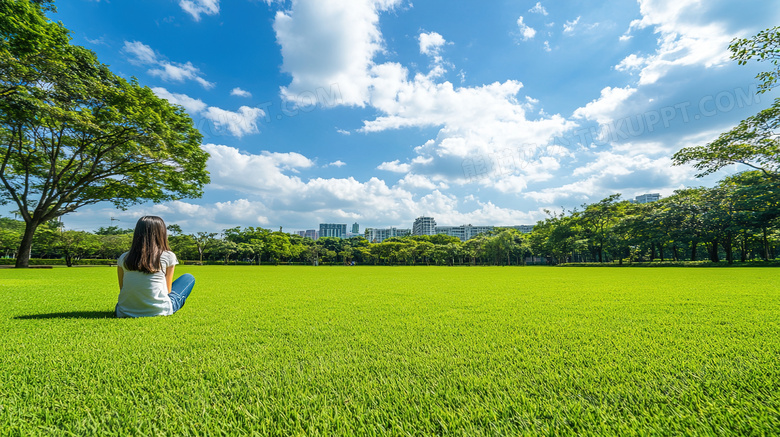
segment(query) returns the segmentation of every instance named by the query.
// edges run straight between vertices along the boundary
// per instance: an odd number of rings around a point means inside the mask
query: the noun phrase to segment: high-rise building
[[[357,235],[359,234],[359,225],[358,223],[354,223],[352,226],[352,231],[351,229],[352,234]]]
[[[411,234],[411,229],[399,229],[392,227],[390,228],[365,228],[365,237],[369,242],[376,243],[380,243],[386,239],[393,237],[400,237],[407,236]]]
[[[517,230],[521,233],[530,233],[533,231],[534,225],[516,225],[510,227],[513,228]]]
[[[436,232],[436,221],[431,217],[426,217],[422,216],[417,218],[414,222],[412,231],[413,235],[434,235]]]
[[[641,204],[654,202],[660,200],[661,196],[659,193],[648,193],[650,194],[645,194],[637,196],[635,198],[632,202],[632,203]]]
[[[326,237],[345,238],[347,233],[346,229],[347,225],[345,224],[330,224],[326,223],[319,225],[319,233],[318,237],[321,238]]]
[[[297,231],[296,234],[304,238],[308,238],[314,240],[316,240],[318,236],[318,232],[317,231],[312,229],[313,230]]]

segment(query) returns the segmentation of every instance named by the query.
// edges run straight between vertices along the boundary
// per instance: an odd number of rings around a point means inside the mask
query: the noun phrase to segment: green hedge
[[[78,260],[73,260],[72,265],[100,265],[107,266],[116,264],[116,259],[80,259]],[[33,266],[48,265],[55,266],[66,265],[65,259],[43,259],[31,258],[29,261],[29,265]],[[15,265],[16,261],[14,258],[0,258],[0,265]]]
[[[624,261],[622,265],[617,262],[609,263],[563,263],[558,266],[571,267],[780,267],[780,260],[770,260],[768,261],[759,260],[755,261],[739,262],[736,261],[729,265],[727,261],[721,261],[717,263],[709,261],[671,261],[637,262],[629,263]]]

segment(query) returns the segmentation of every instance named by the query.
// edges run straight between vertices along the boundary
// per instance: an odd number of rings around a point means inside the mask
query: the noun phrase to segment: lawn
[[[119,320],[110,316],[117,296],[115,268],[0,269],[0,381],[0,435],[292,434],[309,435],[436,434],[471,435],[565,434],[773,434],[780,430],[780,286],[777,269],[618,268],[474,267],[178,267],[177,274],[191,272],[198,280],[189,302],[173,317]]]

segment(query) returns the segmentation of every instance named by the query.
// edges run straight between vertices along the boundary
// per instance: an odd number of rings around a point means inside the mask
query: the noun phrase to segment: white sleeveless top
[[[165,315],[173,314],[172,305],[168,293],[168,289],[165,275],[168,267],[178,264],[176,256],[172,251],[164,251],[160,258],[161,270],[151,274],[125,269],[124,262],[128,252],[123,253],[117,260],[117,265],[122,267],[124,272],[122,289],[120,291],[116,311],[117,317],[141,317]]]

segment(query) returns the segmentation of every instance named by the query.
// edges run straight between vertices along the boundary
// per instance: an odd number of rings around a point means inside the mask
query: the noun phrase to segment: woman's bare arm
[[[166,268],[166,275],[165,273],[168,292],[170,294],[172,290],[172,285],[174,273],[174,270],[175,266],[170,266]]]
[[[118,281],[120,290],[120,292],[123,286],[123,276],[124,272],[122,267],[123,266],[119,265],[117,267],[117,271]]]

